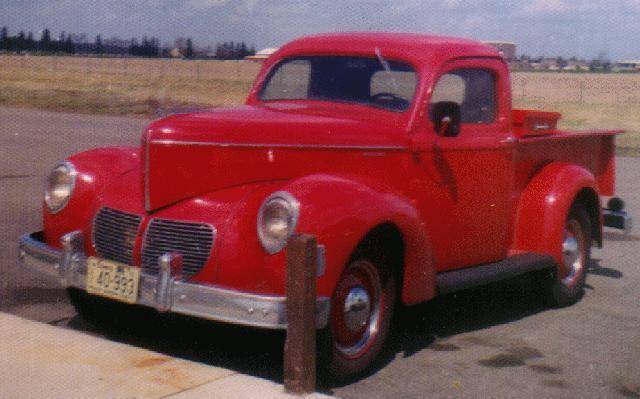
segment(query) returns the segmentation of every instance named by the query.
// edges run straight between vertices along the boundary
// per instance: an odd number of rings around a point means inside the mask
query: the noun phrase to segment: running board
[[[545,255],[540,255],[528,253],[514,256],[498,262],[456,270],[438,273],[436,278],[438,290],[440,294],[445,294],[463,290],[511,278],[530,272],[554,267],[555,263],[552,257]]]

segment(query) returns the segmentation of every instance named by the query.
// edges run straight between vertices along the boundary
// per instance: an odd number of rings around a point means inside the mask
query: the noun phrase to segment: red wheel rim
[[[365,354],[375,341],[378,336],[384,307],[384,298],[382,294],[382,286],[379,272],[377,267],[368,261],[361,260],[350,264],[343,274],[332,299],[331,322],[331,329],[335,347],[340,354],[345,357],[355,359]]]

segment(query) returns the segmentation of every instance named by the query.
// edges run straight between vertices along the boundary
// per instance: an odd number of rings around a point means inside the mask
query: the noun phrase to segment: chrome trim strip
[[[218,142],[185,141],[169,140],[163,139],[161,140],[153,140],[150,144],[190,146],[210,146],[230,148],[273,148],[296,149],[336,150],[391,151],[405,151],[408,149],[403,146],[378,146],[356,145],[321,145],[311,144],[307,145],[301,144],[287,144],[265,143],[240,143]]]
[[[251,294],[179,280],[179,276],[171,275],[172,271],[165,267],[162,276],[151,275],[141,271],[137,304],[155,308],[160,311],[164,310],[221,322],[272,329],[285,329],[287,325],[286,316],[286,296],[275,296]],[[65,287],[73,287],[86,290],[87,257],[79,246],[82,242],[81,232],[72,232],[65,236],[66,250],[62,251],[50,247],[41,241],[41,234],[23,235],[20,239],[20,263],[44,274],[57,276]],[[316,328],[324,328],[328,323],[330,311],[330,297],[318,297],[316,304]]]

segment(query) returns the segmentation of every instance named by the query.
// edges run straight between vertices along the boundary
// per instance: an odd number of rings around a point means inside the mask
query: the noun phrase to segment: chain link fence
[[[180,78],[192,80],[228,80],[252,82],[259,70],[262,64],[243,60],[222,61],[217,60],[147,59],[125,57],[119,58],[76,56],[34,56],[0,55],[0,68],[14,68],[18,67],[24,71],[42,72],[79,73],[86,74],[88,78],[93,74],[109,74],[131,76],[142,75],[148,78]],[[551,73],[514,72],[511,79],[514,99],[548,103],[567,102],[593,104],[640,103],[640,74]]]

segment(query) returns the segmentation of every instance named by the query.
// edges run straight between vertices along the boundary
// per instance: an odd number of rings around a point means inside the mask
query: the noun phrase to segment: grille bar
[[[211,225],[204,224],[155,218],[151,220],[147,229],[143,245],[142,258],[142,268],[150,273],[158,274],[158,258],[162,255],[168,253],[180,253],[183,258],[183,276],[188,278],[198,273],[208,261],[215,238],[215,230]]]
[[[94,219],[93,232],[93,243],[97,253],[101,257],[130,265],[133,264],[133,253],[135,241],[142,220],[141,216],[131,214],[110,208],[104,207],[99,211]]]

